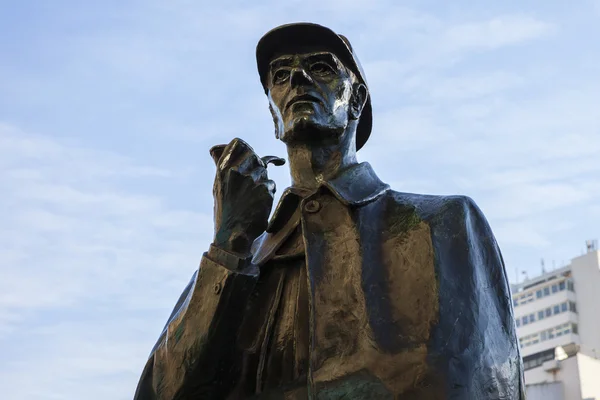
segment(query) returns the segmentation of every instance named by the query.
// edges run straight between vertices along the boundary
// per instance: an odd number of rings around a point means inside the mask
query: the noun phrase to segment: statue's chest
[[[310,318],[310,371],[314,383],[333,381],[362,371],[377,381],[381,382],[395,395],[418,385],[427,373],[427,345],[432,325],[437,319],[438,301],[433,249],[428,225],[403,210],[387,216],[378,205],[361,207],[360,211],[341,206],[337,200],[326,196],[317,197],[319,211],[302,215],[302,226],[306,252]]]

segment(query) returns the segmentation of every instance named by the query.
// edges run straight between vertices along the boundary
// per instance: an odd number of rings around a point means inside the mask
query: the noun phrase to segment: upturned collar
[[[368,162],[364,162],[351,166],[345,170],[336,177],[322,183],[317,190],[310,190],[294,187],[289,187],[284,191],[269,223],[267,228],[267,232],[273,232],[278,230],[294,212],[297,208],[301,200],[311,195],[322,188],[326,188],[341,202],[347,206],[357,207],[368,203],[376,199],[387,191],[390,187],[379,179]]]

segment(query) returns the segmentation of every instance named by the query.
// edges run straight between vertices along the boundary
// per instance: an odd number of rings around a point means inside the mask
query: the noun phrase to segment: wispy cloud
[[[517,44],[529,41],[546,35],[552,32],[555,28],[552,24],[539,20],[529,16],[519,15],[507,15],[493,18],[489,20],[481,22],[466,23],[450,27],[445,33],[443,43],[448,50],[455,51],[473,49],[492,49],[504,46]]]
[[[105,388],[94,394],[100,398],[124,398],[132,392],[137,373],[172,304],[187,281],[211,237],[211,216],[196,211],[168,206],[168,199],[160,193],[161,182],[171,179],[177,171],[140,164],[121,155],[85,149],[45,137],[33,135],[5,124],[0,131],[0,177],[4,190],[0,203],[2,271],[3,278],[0,284],[0,344],[3,348],[17,337],[24,343],[41,341],[51,347],[32,352],[27,350],[7,352],[0,370],[3,392],[11,399],[40,398],[39,388],[53,386],[55,398],[85,398],[86,388],[73,382],[74,377],[83,382],[89,379],[106,379]],[[37,388],[23,383],[32,376],[44,377]],[[152,333],[131,326],[132,319]],[[122,385],[110,387],[115,378]],[[144,182],[151,182],[154,187],[143,187]],[[152,315],[141,320],[150,311]]]

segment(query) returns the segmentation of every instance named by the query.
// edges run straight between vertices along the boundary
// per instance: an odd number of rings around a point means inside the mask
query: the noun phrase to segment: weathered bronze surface
[[[347,39],[322,26],[304,23],[281,26],[267,33],[257,45],[258,70],[274,119],[276,136],[287,145],[292,184],[284,193],[269,222],[275,186],[266,173],[269,162],[280,166],[284,161],[276,157],[260,157],[240,138],[210,149],[217,169],[214,187],[215,239],[176,305],[142,373],[135,399],[421,399],[524,399],[523,373],[507,279],[501,254],[485,217],[470,198],[462,196],[432,196],[395,192],[378,178],[368,163],[357,163],[356,151],[365,144],[371,132],[371,104],[365,76]]]

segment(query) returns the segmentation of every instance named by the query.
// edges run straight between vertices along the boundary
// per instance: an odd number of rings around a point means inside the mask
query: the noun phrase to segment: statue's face
[[[270,105],[276,125],[277,136],[286,144],[299,143],[335,143],[340,141],[350,120],[358,118],[360,111],[352,113],[355,88],[365,85],[356,84],[353,76],[333,53],[326,52],[313,52],[315,53],[293,54],[279,57],[271,61],[268,90]]]

